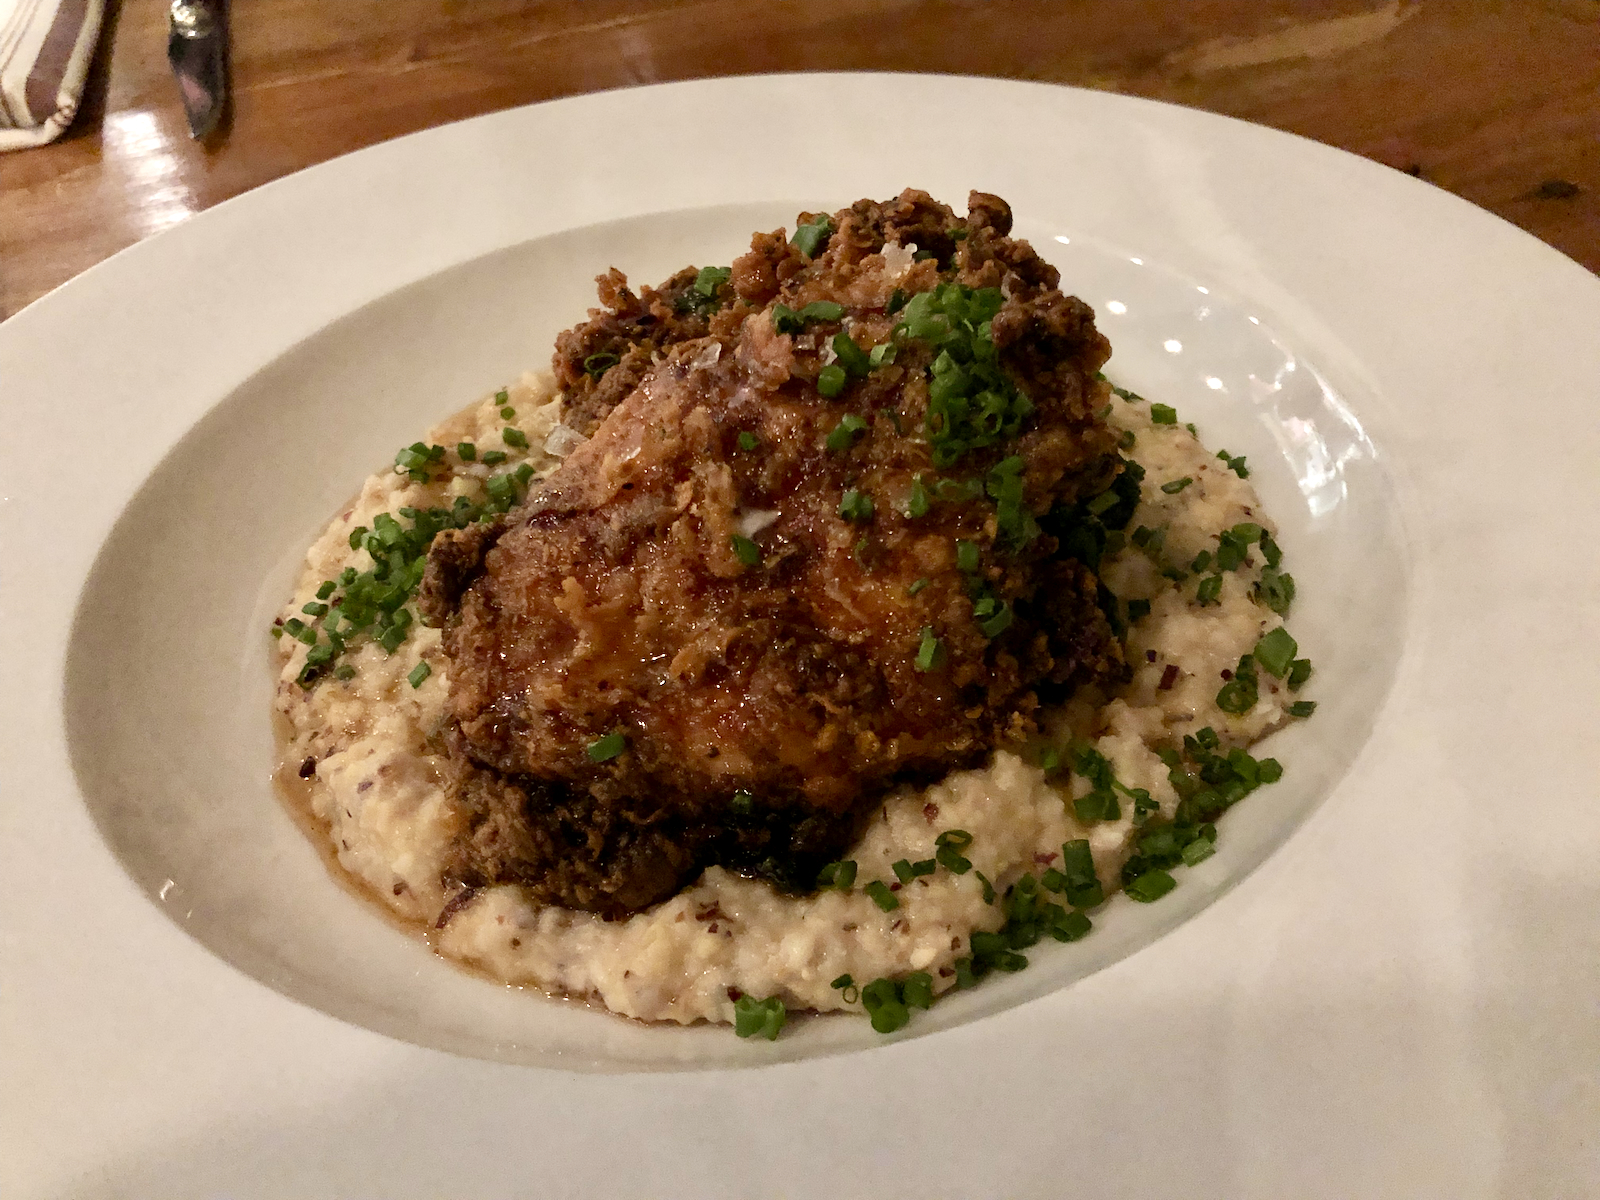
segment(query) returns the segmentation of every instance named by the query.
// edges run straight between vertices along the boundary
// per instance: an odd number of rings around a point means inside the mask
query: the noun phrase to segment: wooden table
[[[834,69],[937,71],[1054,81],[1180,102],[1293,131],[1408,170],[1512,221],[1600,272],[1600,0],[897,0],[237,0],[233,16],[234,112],[208,146],[191,143],[165,59],[165,5],[158,0],[109,0],[108,24],[82,115],[65,138],[44,148],[0,154],[0,315],[8,314],[112,253],[219,201],[313,163],[408,132],[502,108],[597,89],[718,74]]]

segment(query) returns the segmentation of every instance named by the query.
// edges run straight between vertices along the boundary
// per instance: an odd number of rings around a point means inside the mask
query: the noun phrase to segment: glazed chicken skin
[[[451,872],[464,887],[514,881],[545,901],[620,916],[664,898],[713,861],[805,889],[821,864],[844,853],[873,802],[898,782],[936,778],[1030,732],[1040,697],[1116,676],[1122,663],[1089,569],[1062,555],[1039,520],[1107,489],[1120,465],[1100,414],[1108,399],[1098,371],[1110,352],[1086,305],[1057,291],[1058,273],[1010,233],[1010,211],[1000,199],[974,192],[965,220],[919,191],[884,204],[862,201],[829,217],[803,213],[795,240],[763,233],[728,272],[686,270],[638,298],[615,270],[600,280],[604,307],[558,341],[555,364],[568,426],[589,437],[513,512],[435,541],[421,595],[426,618],[443,626],[451,679],[453,788],[465,817]]]

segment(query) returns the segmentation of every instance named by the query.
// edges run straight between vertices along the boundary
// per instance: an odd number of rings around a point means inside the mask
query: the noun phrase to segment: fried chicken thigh
[[[1056,291],[1057,272],[1010,235],[1005,203],[975,192],[966,219],[914,190],[889,203],[860,202],[827,218],[803,213],[799,235],[761,234],[728,273],[687,270],[637,298],[615,270],[601,279],[602,308],[557,343],[566,424],[590,436],[516,510],[436,541],[423,588],[424,614],[444,627],[455,725],[450,738],[455,791],[467,816],[453,871],[462,885],[518,882],[546,901],[618,916],[665,898],[710,862],[767,875],[789,888],[809,888],[821,864],[844,853],[873,802],[898,783],[939,777],[1031,732],[1040,695],[1116,675],[1121,662],[1090,571],[1062,555],[1038,519],[1106,489],[1119,468],[1113,441],[1097,414],[1107,400],[1097,373],[1110,351],[1087,306]]]

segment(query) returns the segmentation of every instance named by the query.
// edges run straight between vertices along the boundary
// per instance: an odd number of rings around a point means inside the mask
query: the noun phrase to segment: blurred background
[[[108,255],[233,195],[331,157],[413,131],[499,109],[590,91],[714,75],[835,70],[946,72],[1054,82],[1148,97],[1218,112],[1304,135],[1404,170],[1505,217],[1590,268],[1600,272],[1600,0],[764,0],[236,0],[227,20],[232,98],[210,136],[194,142],[167,55],[170,10],[162,0],[106,0],[78,111],[64,134],[48,144],[0,153],[0,315],[9,314]],[[70,15],[99,8],[95,0],[40,0]],[[707,136],[750,136],[713,122]]]

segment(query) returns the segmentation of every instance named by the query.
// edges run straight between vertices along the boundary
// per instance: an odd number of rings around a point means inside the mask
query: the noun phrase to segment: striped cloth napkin
[[[104,0],[0,0],[0,150],[23,148],[48,143],[68,127],[76,112],[101,27]]]

